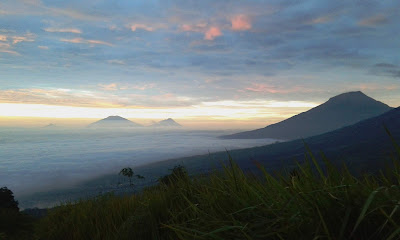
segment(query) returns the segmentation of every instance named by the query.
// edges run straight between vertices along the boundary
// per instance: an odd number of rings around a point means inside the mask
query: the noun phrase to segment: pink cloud
[[[272,86],[265,84],[252,84],[252,87],[249,87],[245,88],[246,90],[254,92],[264,92],[272,93],[276,93],[280,92],[273,86]]]
[[[103,45],[112,46],[112,44],[110,43],[99,40],[93,40],[80,38],[66,39],[62,38],[64,39],[60,39],[60,41],[65,42],[80,44],[92,44]]]
[[[204,39],[207,40],[213,40],[217,37],[222,36],[222,34],[221,30],[217,27],[211,27],[205,32]]]
[[[49,32],[54,32],[67,33],[71,33],[80,34],[83,32],[79,29],[73,28],[45,28],[44,31]]]
[[[237,31],[242,31],[249,30],[252,28],[251,21],[247,16],[243,15],[236,15],[238,16],[234,16],[231,20],[232,30]]]
[[[7,41],[7,36],[5,35],[0,35],[0,41]]]
[[[193,26],[188,24],[183,24],[185,25],[182,25],[180,29],[182,30],[180,31],[194,31],[194,30]]]

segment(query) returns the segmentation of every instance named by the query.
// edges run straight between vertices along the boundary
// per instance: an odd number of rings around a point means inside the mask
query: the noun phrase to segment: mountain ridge
[[[220,152],[168,160],[150,164],[140,167],[146,169],[160,168],[161,169],[170,168],[179,164],[185,166],[192,174],[205,173],[221,167],[221,160],[228,164],[230,163],[226,162],[231,158],[244,169],[252,171],[257,169],[256,163],[259,163],[270,171],[274,171],[296,167],[296,161],[303,162],[308,148],[312,152],[318,161],[322,161],[321,152],[334,164],[340,166],[344,161],[352,171],[360,173],[364,171],[371,172],[376,171],[383,168],[390,159],[391,154],[395,151],[391,138],[385,130],[385,126],[389,130],[394,140],[400,145],[400,106],[385,113],[333,131],[310,137],[303,139],[299,139],[256,147],[229,151],[229,155],[225,152]]]
[[[391,107],[366,95],[360,91],[354,91],[340,94],[331,98],[327,101],[305,112],[300,113],[282,121],[259,129],[228,135],[220,136],[220,138],[231,139],[239,139],[270,138],[282,140],[290,140],[300,138],[304,138],[335,130],[336,129],[353,124],[371,117],[377,116],[392,109]]]

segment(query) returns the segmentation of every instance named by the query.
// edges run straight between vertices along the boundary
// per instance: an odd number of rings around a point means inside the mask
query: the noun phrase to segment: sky
[[[82,124],[111,115],[119,115],[143,124],[171,117],[189,126],[261,127],[307,110],[340,93],[359,90],[376,99],[395,107],[400,106],[400,1],[362,0],[344,1],[310,0],[299,1],[255,0],[204,0],[200,1],[184,0],[141,1],[123,0],[108,1],[104,0],[1,0],[0,5],[0,125],[21,124],[41,124],[49,122]]]

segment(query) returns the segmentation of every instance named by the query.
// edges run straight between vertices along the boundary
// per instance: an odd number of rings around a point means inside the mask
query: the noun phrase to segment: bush
[[[171,174],[164,176],[158,179],[158,182],[162,184],[169,185],[180,180],[184,180],[189,178],[185,167],[180,165],[178,165],[173,168],[174,169],[169,169],[173,172]]]

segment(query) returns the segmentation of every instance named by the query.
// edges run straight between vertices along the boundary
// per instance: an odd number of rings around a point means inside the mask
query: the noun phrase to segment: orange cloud
[[[114,91],[118,90],[117,84],[116,83],[113,83],[109,84],[99,84],[99,86],[100,86],[102,90],[110,91]]]
[[[44,31],[49,32],[54,32],[67,33],[71,33],[80,34],[83,32],[79,29],[73,28],[45,28]]]
[[[213,40],[217,37],[222,36],[222,34],[221,30],[217,27],[211,27],[205,32],[204,39],[207,40]]]
[[[110,43],[99,40],[93,40],[80,38],[66,39],[62,38],[64,39],[60,39],[60,41],[65,42],[81,44],[92,44],[103,45],[112,46],[112,44]]]
[[[22,36],[13,36],[12,39],[12,44],[16,44],[22,42],[32,42],[36,41],[33,39],[35,39],[35,35],[31,33],[28,33]]]
[[[7,36],[5,35],[0,35],[0,41],[7,41]]]
[[[252,27],[250,19],[247,16],[243,15],[236,15],[238,16],[234,16],[231,20],[232,30],[237,31],[241,31],[250,30]]]

